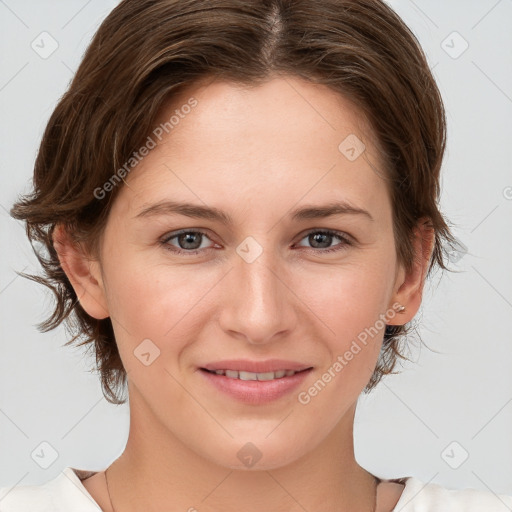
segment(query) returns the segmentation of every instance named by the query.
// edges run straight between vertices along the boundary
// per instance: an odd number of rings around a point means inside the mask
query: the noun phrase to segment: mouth
[[[198,367],[199,372],[204,378],[204,383],[210,388],[222,393],[216,396],[229,398],[248,405],[262,405],[276,402],[280,399],[289,398],[293,391],[302,385],[312,371],[313,367],[287,361],[277,360],[262,362],[240,361],[226,361],[210,364],[205,367]]]
[[[306,372],[312,369],[312,366],[303,370],[291,370],[285,369],[267,372],[254,372],[233,370],[225,369],[209,370],[205,368],[199,368],[203,371],[216,375],[221,375],[233,379],[237,379],[245,381],[267,381],[289,377],[299,373]]]

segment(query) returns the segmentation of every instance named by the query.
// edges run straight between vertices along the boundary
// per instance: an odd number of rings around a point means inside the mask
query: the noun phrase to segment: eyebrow
[[[191,203],[186,203],[174,201],[163,201],[148,206],[140,211],[134,218],[142,218],[163,215],[171,215],[176,214],[199,219],[206,219],[220,222],[226,225],[232,225],[233,221],[232,217],[224,211],[214,207],[208,207]],[[357,207],[345,201],[337,201],[322,205],[310,205],[298,208],[292,211],[289,216],[295,221],[317,219],[321,219],[337,215],[361,215],[366,217],[373,222],[374,218],[367,210]]]

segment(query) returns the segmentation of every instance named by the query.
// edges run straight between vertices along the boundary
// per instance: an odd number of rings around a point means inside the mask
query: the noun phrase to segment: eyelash
[[[175,232],[165,236],[160,242],[165,249],[177,254],[195,255],[205,250],[206,249],[202,249],[186,250],[178,248],[169,244],[170,240],[174,239],[183,234],[193,233],[197,234],[198,233],[203,235],[208,238],[208,234],[200,230],[183,230],[181,231]],[[316,229],[308,232],[304,236],[300,241],[312,234],[316,234],[319,233],[332,236],[342,240],[341,246],[336,248],[320,249],[310,248],[313,252],[322,253],[328,253],[337,252],[346,249],[347,246],[353,245],[353,242],[345,235],[339,232],[327,229]],[[212,248],[207,248],[207,250]]]

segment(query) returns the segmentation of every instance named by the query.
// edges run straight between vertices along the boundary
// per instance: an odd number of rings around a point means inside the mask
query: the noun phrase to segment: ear
[[[401,264],[395,282],[395,290],[391,304],[398,302],[405,307],[405,311],[394,316],[394,321],[388,321],[388,325],[402,325],[410,321],[415,315],[420,308],[425,280],[435,241],[435,233],[434,229],[429,227],[428,218],[421,218],[414,231],[414,238],[413,242],[414,250],[414,260],[412,268],[408,273]]]
[[[109,316],[107,304],[99,262],[87,255],[82,246],[77,242],[73,240],[65,228],[60,224],[55,227],[53,234],[53,243],[59,259],[61,266],[74,289],[80,303],[84,310],[92,317],[98,319],[103,319]]]

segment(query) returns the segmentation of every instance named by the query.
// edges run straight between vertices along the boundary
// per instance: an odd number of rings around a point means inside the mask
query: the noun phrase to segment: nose
[[[297,320],[297,311],[299,302],[290,284],[290,271],[285,269],[271,250],[264,250],[254,261],[247,260],[237,254],[233,259],[233,267],[224,280],[222,298],[220,321],[221,328],[229,335],[254,345],[262,345],[281,339],[294,330]]]

